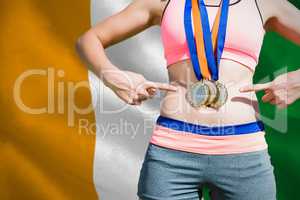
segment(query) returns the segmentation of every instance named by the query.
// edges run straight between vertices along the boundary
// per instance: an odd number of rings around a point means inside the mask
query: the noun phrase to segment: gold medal
[[[203,83],[207,85],[209,89],[209,97],[205,105],[208,106],[216,101],[218,94],[218,89],[215,82],[213,81],[207,80],[203,80]]]
[[[228,92],[226,86],[218,82],[216,82],[216,86],[218,90],[218,95],[215,102],[210,105],[210,107],[212,107],[216,109],[218,109],[225,104],[228,98]]]
[[[205,105],[209,99],[210,94],[210,90],[208,86],[202,81],[198,81],[188,88],[188,90],[186,94],[186,98],[189,103],[194,107],[200,107]]]

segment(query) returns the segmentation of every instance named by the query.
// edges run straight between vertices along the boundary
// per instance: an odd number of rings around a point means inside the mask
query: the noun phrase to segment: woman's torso
[[[212,126],[220,126],[230,124],[241,124],[256,121],[258,109],[255,93],[240,93],[239,90],[242,86],[252,84],[252,78],[257,64],[260,51],[263,40],[264,30],[255,0],[236,0],[232,1],[230,6],[224,52],[223,53],[219,68],[219,81],[226,85],[228,92],[228,99],[225,105],[218,110],[210,108],[193,108],[187,101],[185,97],[187,85],[197,81],[193,69],[190,59],[184,30],[184,10],[185,0],[170,0],[164,12],[161,24],[162,38],[165,50],[165,56],[167,60],[168,70],[170,82],[178,86],[178,92],[168,92],[162,102],[161,107],[161,115],[172,118],[197,124]],[[207,6],[210,24],[211,26],[218,10],[218,6]],[[219,0],[215,1],[204,1],[208,4],[218,5]]]

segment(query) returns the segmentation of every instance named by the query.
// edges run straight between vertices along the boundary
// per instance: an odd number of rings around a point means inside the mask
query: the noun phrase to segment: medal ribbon
[[[221,5],[216,16],[212,30],[210,32],[210,26],[207,11],[205,4],[203,0],[186,0],[184,14],[184,23],[187,41],[192,62],[195,74],[198,80],[204,79],[215,80],[215,81],[219,79],[218,67],[220,63],[221,56],[223,52],[225,41],[227,25],[228,14],[229,6],[229,0],[222,0]],[[194,25],[194,31],[192,30]]]

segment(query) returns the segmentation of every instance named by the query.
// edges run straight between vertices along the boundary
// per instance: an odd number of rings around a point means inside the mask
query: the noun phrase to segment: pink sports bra
[[[245,66],[254,71],[257,64],[265,32],[263,27],[262,20],[259,9],[255,0],[236,0],[230,4],[227,31],[224,50],[222,55],[222,59],[232,60]],[[167,63],[167,67],[174,63],[190,58],[184,27],[184,14],[185,0],[169,0],[164,11],[161,23],[161,36],[164,48],[164,53]],[[207,7],[211,29],[218,10],[218,6],[207,5]]]

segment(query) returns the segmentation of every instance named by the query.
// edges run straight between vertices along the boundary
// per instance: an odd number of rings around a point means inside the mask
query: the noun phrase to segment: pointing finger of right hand
[[[166,91],[177,91],[177,87],[173,86],[173,85],[165,83],[153,82],[149,81],[145,83],[145,87],[148,88],[154,88]]]

